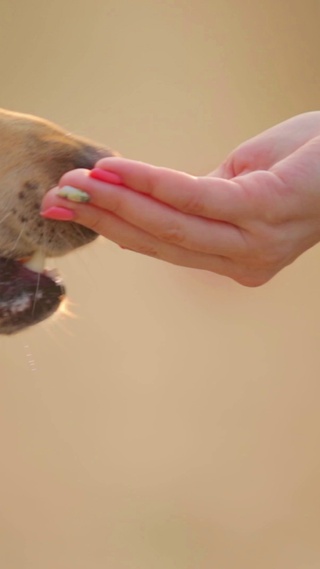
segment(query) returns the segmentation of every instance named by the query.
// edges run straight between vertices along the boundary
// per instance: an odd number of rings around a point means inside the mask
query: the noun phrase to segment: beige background
[[[320,568],[319,415],[320,383],[320,252],[317,246],[263,288],[246,289],[222,277],[175,267],[127,252],[101,239],[96,245],[56,262],[66,281],[74,317],[55,319],[14,338],[1,338],[0,449],[0,568],[13,569],[314,569]],[[239,142],[295,114],[320,107],[319,0],[276,0],[138,1],[0,0],[0,64],[1,76],[0,106],[44,116],[72,130],[112,146],[126,156],[199,174],[212,170]]]

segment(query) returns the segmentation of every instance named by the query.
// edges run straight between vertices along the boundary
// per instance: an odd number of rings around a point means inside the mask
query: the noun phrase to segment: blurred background
[[[101,238],[95,245],[54,262],[68,287],[69,306],[75,316],[55,318],[12,338],[1,337],[0,450],[0,566],[9,569],[314,569],[320,568],[319,415],[320,383],[320,250],[315,247],[262,288],[250,289],[209,273],[179,268],[123,250]],[[0,66],[1,74],[0,106],[45,117],[70,130],[110,146],[127,157],[203,175],[214,169],[237,144],[294,114],[320,108],[319,31],[319,1],[188,0],[84,1],[0,0]]]

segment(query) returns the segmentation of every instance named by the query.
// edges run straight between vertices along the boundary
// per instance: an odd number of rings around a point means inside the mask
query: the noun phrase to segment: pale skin
[[[66,219],[61,212],[65,209],[71,210],[69,217],[125,248],[175,264],[210,271],[229,277],[246,286],[258,286],[267,282],[282,269],[320,240],[320,110],[296,116],[243,143],[212,173],[198,177],[181,172],[121,158],[103,158],[95,166],[120,176],[121,184],[111,184],[91,178],[89,170],[76,170],[66,173],[59,182],[59,187],[72,186],[89,193],[89,203],[75,203],[57,195],[58,188],[50,189],[42,202],[42,216],[59,218]]]

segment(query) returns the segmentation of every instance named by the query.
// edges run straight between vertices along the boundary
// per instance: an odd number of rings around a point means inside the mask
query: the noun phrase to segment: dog
[[[34,260],[60,256],[92,242],[97,236],[93,231],[75,223],[47,220],[40,217],[40,207],[42,199],[46,192],[57,184],[62,175],[71,169],[82,168],[91,169],[100,158],[116,155],[113,151],[81,137],[73,135],[52,122],[30,115],[0,109],[0,334],[12,334],[20,331],[45,319],[56,311],[65,295],[65,288],[59,277],[37,266]]]

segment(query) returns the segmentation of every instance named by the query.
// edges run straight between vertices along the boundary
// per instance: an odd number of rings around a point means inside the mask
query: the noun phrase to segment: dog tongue
[[[9,334],[17,332],[27,327],[38,323],[48,317],[56,311],[65,295],[65,289],[58,277],[52,275],[48,272],[36,272],[30,268],[34,265],[29,263],[29,267],[16,260],[0,257],[0,334]],[[36,265],[38,265],[39,258]]]

